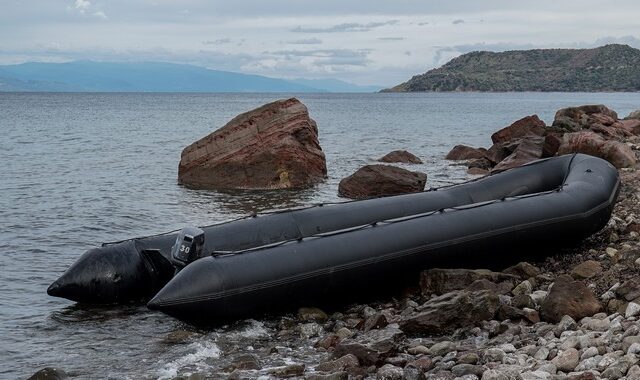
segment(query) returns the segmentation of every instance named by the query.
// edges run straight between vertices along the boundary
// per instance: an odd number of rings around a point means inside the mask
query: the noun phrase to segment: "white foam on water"
[[[164,367],[158,371],[158,379],[172,379],[178,375],[179,371],[184,370],[184,374],[188,375],[196,371],[209,367],[204,361],[210,358],[219,358],[222,352],[216,343],[210,341],[201,343],[197,342],[190,345],[188,347],[194,351],[164,365]]]
[[[258,321],[251,319],[245,321],[248,325],[237,332],[231,333],[237,337],[247,339],[254,339],[269,338],[270,334],[269,330],[265,326],[263,322]]]

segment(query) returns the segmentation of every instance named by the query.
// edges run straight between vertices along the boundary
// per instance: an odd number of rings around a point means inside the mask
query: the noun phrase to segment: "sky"
[[[112,61],[159,61],[190,64],[216,69],[282,78],[335,78],[358,84],[392,86],[444,63],[455,56],[474,50],[497,51],[538,48],[576,48],[593,47],[609,43],[625,43],[640,49],[640,1],[546,0],[533,1],[479,0],[458,1],[402,0],[387,1],[365,0],[235,0],[0,0],[0,65],[31,61],[60,62],[79,60]]]

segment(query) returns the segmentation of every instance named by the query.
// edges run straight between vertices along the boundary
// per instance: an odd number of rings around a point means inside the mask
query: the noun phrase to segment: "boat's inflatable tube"
[[[467,266],[474,259],[485,266],[518,257],[524,248],[542,248],[540,255],[552,252],[555,245],[562,241],[582,239],[602,228],[610,217],[618,193],[619,179],[616,169],[603,159],[578,154],[538,161],[479,181],[413,197],[396,197],[395,200],[419,199],[427,205],[434,199],[449,199],[451,207],[434,207],[432,212],[309,237],[221,256],[203,258],[192,263],[174,277],[148,304],[150,308],[159,310],[188,322],[214,324],[229,319],[304,304],[312,304],[362,297],[380,287],[391,288],[409,278],[420,270],[434,265]],[[376,207],[376,202],[370,202],[371,207]]]
[[[436,209],[489,200],[496,196],[502,197],[526,192],[540,186],[550,186],[553,181],[559,182],[560,178],[552,178],[534,170],[526,170],[518,188],[514,188],[508,174],[486,178],[465,186],[456,186],[444,191],[432,191],[392,197],[317,206],[294,210],[287,210],[245,218],[225,223],[203,227],[205,233],[204,256],[209,256],[216,252],[235,251],[293,239],[297,239],[378,221],[412,215]],[[173,277],[175,270],[171,264],[171,249],[178,236],[178,231],[159,235],[134,239],[113,243],[107,243],[86,252],[57,280],[48,289],[48,295],[66,298],[77,302],[98,304],[121,303],[148,300]]]

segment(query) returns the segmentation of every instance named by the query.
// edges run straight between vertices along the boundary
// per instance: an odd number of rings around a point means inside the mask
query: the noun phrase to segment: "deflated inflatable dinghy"
[[[488,265],[511,260],[520,254],[522,248],[547,247],[539,255],[552,251],[547,248],[561,242],[580,240],[601,229],[609,219],[618,193],[619,179],[616,169],[603,159],[577,154],[537,161],[525,166],[441,191],[362,202],[351,203],[348,207],[364,205],[374,208],[381,202],[396,202],[408,200],[434,206],[421,214],[388,220],[348,229],[316,234],[306,237],[225,255],[208,257],[195,261],[179,273],[148,303],[150,307],[191,323],[215,324],[229,319],[303,305],[314,305],[341,300],[356,300],[379,288],[390,288],[404,283],[420,270],[434,266],[465,266],[473,260]]]
[[[505,173],[443,190],[327,205],[322,205],[296,210],[287,210],[233,221],[201,228],[204,235],[204,246],[197,252],[190,252],[189,261],[224,251],[236,251],[279,242],[310,237],[315,235],[376,222],[423,213],[443,208],[488,201],[499,198],[529,193],[536,189],[551,188],[561,182],[561,169],[552,174],[533,168],[523,168],[517,173]],[[87,251],[57,280],[48,288],[48,294],[83,303],[104,304],[147,301],[173,277],[175,272],[174,265],[183,266],[189,262],[182,263],[172,257],[172,247],[181,247],[182,239],[195,237],[175,232],[111,243]]]

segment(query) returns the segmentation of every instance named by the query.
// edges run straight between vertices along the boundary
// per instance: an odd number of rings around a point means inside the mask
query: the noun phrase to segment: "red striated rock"
[[[575,320],[598,313],[602,309],[601,305],[588,287],[583,283],[579,281],[575,281],[569,275],[564,275],[557,278],[549,293],[543,302],[541,309],[541,316],[543,320],[556,323],[560,321],[564,315],[568,315]]]
[[[610,126],[606,126],[601,124],[590,124],[589,130],[597,133],[601,135],[607,139],[622,139],[625,137],[631,136],[632,134],[623,128],[619,128],[614,125]]]
[[[368,165],[359,169],[353,174],[341,180],[339,184],[339,195],[345,197],[356,199],[361,199],[409,193],[419,192],[423,190],[426,183],[427,175],[420,172],[414,172],[404,169],[387,165],[375,164],[377,165]]]
[[[629,146],[623,143],[616,141],[608,141],[596,133],[587,131],[582,132],[568,133],[564,135],[562,144],[558,150],[558,155],[573,153],[582,153],[591,155],[605,159],[615,166],[616,168],[631,167],[636,164],[636,156]]]
[[[478,167],[469,167],[467,171],[467,174],[472,175],[476,175],[483,176],[489,174],[489,170],[480,168]]]
[[[505,142],[528,135],[537,135],[542,136],[544,133],[546,125],[537,115],[531,115],[518,120],[509,126],[502,129],[494,133],[491,137],[494,144],[496,143]]]
[[[379,162],[392,163],[422,164],[423,163],[421,159],[409,152],[405,150],[397,150],[389,153],[384,156],[378,160]]]
[[[522,141],[511,155],[506,158],[495,166],[491,171],[499,171],[521,166],[527,163],[541,158],[543,153],[543,149],[545,142],[545,137],[532,135],[528,135],[522,139]]]
[[[189,187],[213,189],[224,188],[264,189],[298,188],[316,183],[324,179],[327,173],[325,157],[319,144],[316,122],[309,117],[307,107],[295,98],[273,102],[237,116],[221,128],[185,148],[182,153],[178,174],[179,182]]]
[[[601,124],[605,126],[611,126],[617,119],[618,118],[614,119],[611,115],[600,113],[595,113],[588,115],[587,123],[591,124],[595,124],[596,123]]]
[[[621,120],[613,124],[612,127],[622,129],[632,135],[640,135],[640,119],[624,119],[626,120]]]
[[[475,148],[463,145],[457,145],[446,155],[445,159],[450,160],[466,160],[473,159],[484,158],[487,150],[483,148]]]

